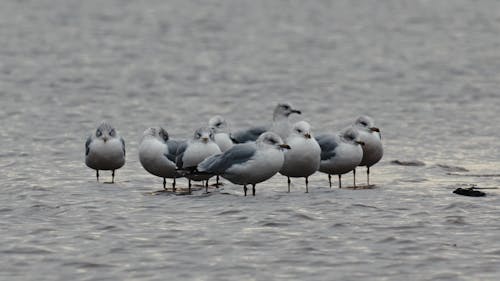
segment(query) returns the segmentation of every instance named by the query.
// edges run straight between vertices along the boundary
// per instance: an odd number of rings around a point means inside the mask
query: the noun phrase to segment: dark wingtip
[[[240,142],[231,135],[229,136],[231,141],[235,144],[238,144]]]
[[[212,173],[205,172],[203,171],[199,171],[197,166],[193,166],[191,167],[177,168],[176,171],[183,176],[188,175],[212,175]]]
[[[192,174],[196,174],[197,172],[197,167],[195,166],[193,167],[178,168],[176,169],[177,173],[178,173],[183,176]]]

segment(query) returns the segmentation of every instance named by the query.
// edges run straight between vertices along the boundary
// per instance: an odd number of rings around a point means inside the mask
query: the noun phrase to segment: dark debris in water
[[[364,185],[348,186],[345,187],[343,185],[342,188],[357,190],[372,189],[378,188],[376,187],[378,186],[371,184],[373,185]]]
[[[421,161],[417,160],[393,160],[389,163],[396,165],[405,166],[425,166],[425,163]]]
[[[457,188],[457,189],[453,191],[453,193],[465,196],[477,197],[481,197],[486,196],[486,193],[483,192],[478,190],[477,191],[475,187],[470,187],[472,188]]]
[[[450,172],[446,174],[448,175],[455,176],[478,177],[500,177],[500,174],[468,174],[452,173]]]
[[[448,165],[442,164],[437,164],[436,166],[443,169],[448,172],[469,172],[469,170],[463,167],[457,166]]]

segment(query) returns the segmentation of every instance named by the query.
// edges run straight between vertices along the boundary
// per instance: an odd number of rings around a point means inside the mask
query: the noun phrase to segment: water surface
[[[500,74],[500,3],[493,1],[210,1],[148,1],[4,0],[0,6],[0,83],[1,117],[0,186],[0,279],[11,280],[163,280],[167,279],[234,280],[236,275],[243,280],[363,280],[496,280],[499,274],[500,250],[499,192],[492,189],[484,199],[452,195],[454,188],[470,186],[497,187],[499,179],[498,119]],[[200,191],[191,196],[150,195],[161,187],[161,180],[146,173],[138,163],[137,146],[142,133],[146,127],[163,125],[174,138],[186,138],[215,114],[225,115],[233,130],[270,122],[274,104],[285,99],[304,112],[293,120],[305,119],[313,124],[315,132],[333,132],[346,126],[362,113],[372,115],[382,131],[386,155],[372,170],[373,190],[329,189],[326,175],[316,174],[310,180],[310,194],[304,194],[303,180],[294,180],[291,194],[286,193],[286,179],[279,176],[257,186],[257,197],[243,197],[241,187],[226,183],[222,189],[204,196]],[[116,184],[95,183],[95,173],[84,165],[84,140],[105,119],[116,126],[127,143],[127,164],[117,172]],[[403,166],[390,163],[394,160],[424,162],[424,166]],[[364,181],[364,169],[358,169],[359,181]]]

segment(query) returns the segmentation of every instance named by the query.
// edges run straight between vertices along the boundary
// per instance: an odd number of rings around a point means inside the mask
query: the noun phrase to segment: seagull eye
[[[286,110],[290,109],[290,106],[286,105],[285,105],[282,107]]]
[[[302,133],[302,130],[300,129],[295,130],[299,133]]]
[[[96,136],[99,137],[103,136],[102,135],[102,132],[99,128],[96,132]]]
[[[219,127],[223,124],[220,122],[218,123],[214,126]]]
[[[114,137],[116,133],[114,129],[112,129],[109,131],[109,135],[113,137]]]
[[[361,121],[360,124],[364,126],[367,126],[368,125],[367,122],[363,121]]]

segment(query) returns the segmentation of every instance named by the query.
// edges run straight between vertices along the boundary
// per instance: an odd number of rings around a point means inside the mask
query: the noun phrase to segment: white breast
[[[321,149],[315,138],[305,139],[302,137],[289,137],[287,143],[292,148],[284,153],[284,164],[280,171],[281,174],[291,177],[307,177],[311,175],[319,169]]]
[[[87,166],[93,169],[100,170],[113,170],[121,168],[125,162],[125,155],[122,142],[118,138],[114,138],[105,142],[100,139],[94,139],[89,145],[89,152],[86,158],[86,162]]]
[[[227,150],[233,146],[233,142],[232,141],[227,133],[219,133],[215,134],[215,140],[216,144],[217,144],[222,152],[226,151]]]
[[[274,132],[279,135],[282,139],[286,141],[286,140],[290,134],[291,130],[291,125],[288,119],[289,118],[281,118],[274,121],[272,127],[270,131]]]
[[[359,166],[371,166],[378,162],[382,158],[383,154],[383,149],[381,140],[379,135],[377,132],[373,132],[359,131],[360,135],[360,140],[364,142],[365,144],[362,149],[363,149],[363,158]]]
[[[220,149],[216,143],[212,142],[205,143],[197,142],[191,142],[184,153],[182,160],[184,168],[197,166],[198,164],[208,157],[215,154],[221,153]]]
[[[177,176],[175,163],[171,161],[164,155],[168,150],[167,144],[163,143],[156,139],[144,139],[141,143],[139,147],[139,159],[141,164],[145,170],[154,175],[160,177],[172,178]]]

